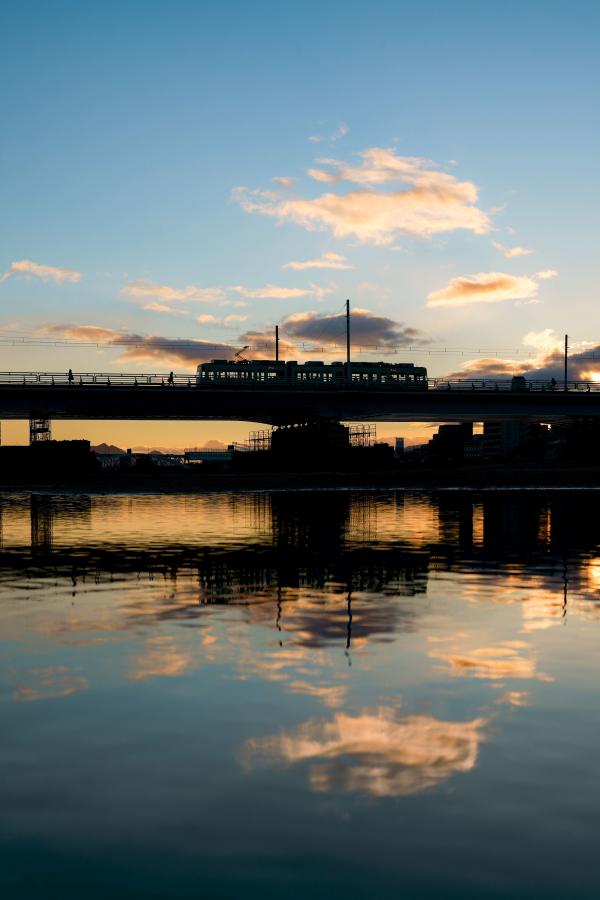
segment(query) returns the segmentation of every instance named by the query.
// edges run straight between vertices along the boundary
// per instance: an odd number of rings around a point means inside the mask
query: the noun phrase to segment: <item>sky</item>
[[[0,344],[3,371],[193,372],[197,363],[250,345],[252,355],[267,357],[275,323],[279,323],[287,358],[341,358],[342,306],[347,296],[352,302],[354,353],[362,358],[407,360],[426,366],[431,375],[550,370],[566,332],[575,358],[600,344],[595,322],[597,237],[600,223],[599,155],[600,5],[590,2],[384,2],[186,2],[182,1],[4,2],[0,9]],[[130,445],[184,447],[215,439],[242,439],[251,427],[241,423],[56,423],[53,434]],[[3,422],[3,441],[26,440],[26,424]],[[600,378],[591,362],[577,363],[576,377]]]

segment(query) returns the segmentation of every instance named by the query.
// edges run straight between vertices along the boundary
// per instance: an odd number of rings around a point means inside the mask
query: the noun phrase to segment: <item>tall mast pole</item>
[[[346,353],[347,383],[351,384],[351,344],[350,321],[350,301],[348,298],[346,301]]]
[[[565,334],[564,339],[564,391],[567,392],[568,388],[568,336],[569,335]]]
[[[275,324],[275,359],[277,363],[279,360],[279,326]]]

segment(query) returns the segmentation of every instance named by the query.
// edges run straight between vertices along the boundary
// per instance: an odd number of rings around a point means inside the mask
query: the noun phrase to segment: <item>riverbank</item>
[[[545,488],[550,489],[573,488],[600,488],[600,467],[587,466],[579,467],[548,463],[541,464],[521,463],[517,465],[487,465],[451,468],[402,466],[388,471],[362,472],[308,472],[294,473],[272,472],[200,472],[187,470],[144,473],[96,473],[82,477],[29,480],[8,480],[4,478],[0,483],[0,491],[8,492],[37,490],[58,492],[63,491],[89,493],[190,493],[220,491],[363,489],[393,490],[398,489],[474,489]]]

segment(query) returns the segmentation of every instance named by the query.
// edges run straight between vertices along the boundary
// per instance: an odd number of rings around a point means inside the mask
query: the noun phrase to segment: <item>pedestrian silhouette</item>
[[[73,383],[74,378],[73,373],[71,369],[69,369],[68,372],[68,383],[71,384]]]
[[[551,388],[553,391],[556,387],[557,383],[555,378],[553,376],[551,379]]]
[[[172,370],[169,374],[168,379],[168,383],[169,385],[173,385],[174,383],[174,375]]]

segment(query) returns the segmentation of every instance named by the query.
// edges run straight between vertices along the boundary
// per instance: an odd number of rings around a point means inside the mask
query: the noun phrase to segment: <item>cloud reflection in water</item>
[[[330,720],[309,720],[293,731],[283,731],[277,735],[251,739],[245,743],[242,756],[245,766],[252,768],[262,763],[279,762],[288,765],[310,762],[309,782],[312,791],[327,793],[359,792],[378,797],[409,795],[437,786],[456,774],[468,772],[475,767],[480,743],[485,740],[488,719],[482,717],[463,722],[443,721],[428,715],[408,715],[398,719],[392,707],[381,707],[375,711],[366,710],[357,716],[339,712]]]

